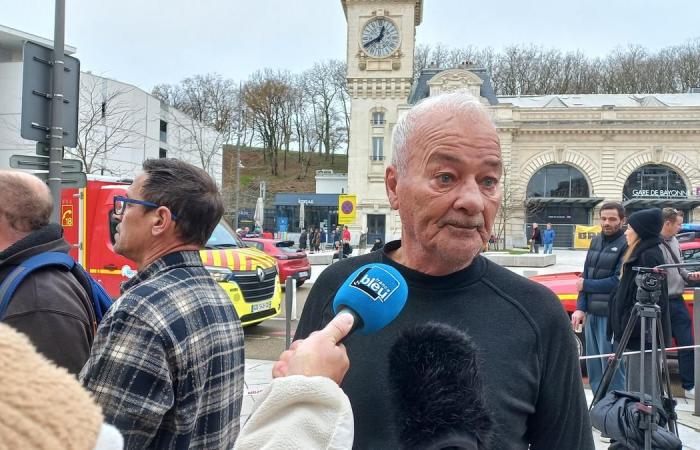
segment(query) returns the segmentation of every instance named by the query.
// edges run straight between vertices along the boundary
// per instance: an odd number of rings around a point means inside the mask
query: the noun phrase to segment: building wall
[[[508,198],[508,216],[506,222],[506,239],[509,246],[525,246],[525,199],[528,182],[537,171],[550,164],[567,164],[579,170],[588,182],[590,196],[620,202],[625,181],[637,169],[648,164],[659,164],[675,170],[684,180],[691,196],[696,196],[700,185],[700,94],[681,94],[676,96],[664,95],[617,96],[615,105],[600,96],[572,95],[563,99],[551,99],[547,96],[528,98],[499,98],[500,104],[489,105],[488,99],[481,98],[495,121],[501,145],[504,164],[504,189]],[[348,24],[348,85],[352,100],[351,134],[348,173],[349,193],[357,194],[358,219],[350,230],[365,233],[368,223],[367,214],[386,215],[386,239],[401,237],[401,223],[398,214],[389,207],[384,184],[384,172],[391,159],[391,132],[399,116],[410,108],[407,101],[412,81],[409,69],[413,65],[414,29],[420,22],[420,1],[383,1],[343,0]],[[378,11],[387,12],[399,26],[403,37],[400,54],[375,61],[363,57],[358,42],[361,27]],[[482,80],[466,68],[439,71],[427,82],[431,95],[457,89],[465,89],[478,95]],[[372,161],[372,136],[384,137],[384,161]],[[384,111],[386,124],[374,127],[371,123],[372,111]],[[592,210],[587,221],[594,223],[598,210]],[[700,219],[698,212],[693,211],[691,221]]]
[[[104,146],[105,136],[112,136],[107,145],[109,151],[94,158],[90,172],[123,177],[133,177],[140,168],[143,160],[149,158],[158,158],[162,147],[166,150],[167,156],[182,159],[200,167],[205,167],[220,185],[222,171],[221,136],[213,130],[193,120],[183,113],[161,104],[159,100],[135,86],[84,72],[81,75],[81,84],[79,106],[79,141],[88,142],[88,149]],[[0,65],[0,168],[9,168],[9,157],[14,154],[35,154],[36,143],[20,138],[22,74],[23,66],[22,61],[14,61],[17,52],[7,50]],[[89,120],[105,98],[109,99],[105,119]],[[160,142],[160,119],[168,122],[167,142]],[[200,155],[199,147],[206,149],[207,156],[204,160]],[[75,158],[68,149],[66,158]],[[85,127],[85,123],[93,123],[93,127]],[[89,156],[95,152],[88,150]]]
[[[316,194],[344,194],[348,193],[348,179],[347,174],[336,173],[322,174],[317,173],[315,178],[316,182]]]

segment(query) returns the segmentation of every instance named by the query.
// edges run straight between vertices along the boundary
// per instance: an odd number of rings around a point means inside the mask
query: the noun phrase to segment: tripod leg
[[[659,370],[659,378],[662,382],[660,387],[661,391],[661,398],[665,408],[668,408],[669,418],[668,422],[669,430],[678,436],[677,421],[675,407],[676,402],[674,400],[671,388],[670,373],[667,358],[665,340],[662,321],[658,319],[657,324],[657,333],[659,337],[660,354],[661,362]],[[668,402],[664,402],[664,397],[668,398]]]
[[[595,394],[589,410],[603,398],[607,392],[609,386],[615,373],[618,369],[622,355],[625,350],[637,321],[640,316],[640,311],[636,308],[634,308],[627,323],[618,347],[613,357],[609,359],[600,384]]]

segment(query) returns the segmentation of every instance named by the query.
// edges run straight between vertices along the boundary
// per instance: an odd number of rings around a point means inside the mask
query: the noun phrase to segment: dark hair
[[[182,161],[171,158],[147,159],[142,165],[146,176],[142,190],[142,194],[144,199],[169,208],[177,218],[175,222],[178,234],[184,243],[204,246],[222,217],[224,210],[222,198],[214,180],[204,170]]]
[[[608,203],[604,203],[600,209],[600,213],[604,210],[611,210],[613,209],[617,211],[620,219],[622,219],[626,216],[624,207],[619,203],[617,202],[606,202]]]

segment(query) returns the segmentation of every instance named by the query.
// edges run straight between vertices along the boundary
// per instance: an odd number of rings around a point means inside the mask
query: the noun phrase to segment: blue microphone
[[[356,331],[360,334],[365,335],[378,331],[393,321],[399,314],[406,303],[408,292],[407,283],[401,274],[394,268],[388,265],[379,263],[365,264],[351,274],[341,286],[337,292],[333,302],[333,310],[336,315],[342,312],[352,313],[354,320],[353,327],[350,333]]]

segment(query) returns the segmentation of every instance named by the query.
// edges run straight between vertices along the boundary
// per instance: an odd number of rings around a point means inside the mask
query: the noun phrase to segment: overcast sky
[[[157,83],[176,83],[185,77],[201,73],[216,72],[238,81],[260,68],[268,67],[300,71],[311,66],[314,61],[345,58],[345,20],[340,0],[67,0],[66,44],[75,46],[83,69],[136,85],[148,91]],[[499,49],[509,44],[530,43],[567,50],[580,49],[590,55],[603,56],[616,47],[634,43],[654,50],[700,37],[700,0],[590,0],[586,1],[542,0],[527,2],[520,0],[493,0],[486,2],[463,0],[425,0],[423,23],[418,27],[417,42],[462,47],[470,45]],[[51,39],[53,35],[53,0],[0,0],[0,24]]]

